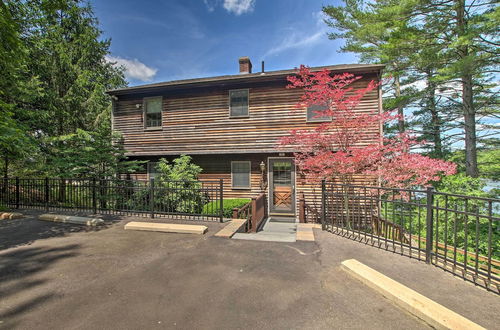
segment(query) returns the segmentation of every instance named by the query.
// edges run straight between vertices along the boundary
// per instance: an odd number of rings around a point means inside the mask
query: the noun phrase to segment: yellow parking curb
[[[342,261],[342,268],[350,274],[368,286],[374,289],[393,302],[404,309],[430,324],[432,326],[438,329],[485,329],[479,325],[441,305],[409,288],[401,284],[365,265],[354,259]]]

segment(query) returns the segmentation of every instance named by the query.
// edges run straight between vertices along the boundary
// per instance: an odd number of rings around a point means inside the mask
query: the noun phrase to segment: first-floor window
[[[232,161],[231,164],[232,188],[241,189],[250,189],[251,185],[250,183],[251,167],[251,161]]]
[[[158,128],[162,127],[162,97],[154,97],[152,98],[145,98],[143,104],[144,107],[145,125],[146,128]]]
[[[148,161],[147,166],[148,179],[156,179],[159,175],[158,162],[149,162]]]
[[[322,113],[326,110],[327,110],[327,106],[325,105],[310,105],[307,109],[307,121],[310,122],[320,122],[331,121],[332,117]]]

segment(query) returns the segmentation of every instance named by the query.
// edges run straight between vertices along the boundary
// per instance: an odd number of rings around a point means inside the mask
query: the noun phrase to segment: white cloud
[[[313,12],[312,15],[315,25],[312,29],[304,28],[290,27],[280,35],[285,35],[281,42],[271,48],[265,53],[263,57],[279,54],[279,53],[293,49],[300,48],[308,48],[322,40],[322,38],[326,38],[327,28],[326,24],[324,22],[325,15],[321,12]]]
[[[251,12],[253,11],[255,3],[255,0],[224,0],[224,2],[223,6],[227,11],[231,13],[232,12],[236,15],[240,15],[244,13]]]
[[[238,16],[245,13],[254,11],[255,0],[203,0],[203,1],[209,12],[213,12],[217,6],[218,6],[222,3],[223,8],[230,13],[233,13]]]
[[[217,1],[205,0],[203,0],[204,3],[207,8],[207,9],[209,12],[213,12],[215,9],[215,7],[217,3]]]
[[[114,63],[115,66],[123,66],[125,70],[125,77],[127,78],[139,80],[144,82],[151,81],[154,77],[158,70],[154,68],[150,67],[136,59],[131,60],[122,58],[117,56],[106,56],[106,60],[109,62]]]
[[[268,50],[265,54],[264,57],[277,54],[290,49],[302,47],[306,47],[317,42],[324,35],[324,31],[316,32],[310,35],[306,35],[303,33],[297,31],[293,31],[293,32],[285,37],[282,42]]]

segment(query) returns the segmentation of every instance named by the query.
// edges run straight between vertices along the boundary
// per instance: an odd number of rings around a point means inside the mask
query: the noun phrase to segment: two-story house
[[[252,72],[252,65],[248,57],[241,57],[239,61],[239,74],[204,78],[172,81],[137,86],[109,91],[113,99],[113,128],[122,134],[124,146],[130,159],[149,160],[148,169],[134,177],[138,179],[146,179],[155,175],[155,163],[162,157],[171,159],[183,154],[190,155],[195,163],[204,168],[200,179],[224,179],[224,194],[225,198],[250,197],[255,196],[264,190],[268,197],[268,213],[296,218],[298,195],[304,193],[308,200],[316,199],[313,189],[307,184],[294,164],[293,150],[277,150],[278,139],[288,134],[290,130],[312,128],[331,118],[317,118],[314,109],[296,109],[301,93],[299,89],[286,89],[287,76],[295,74],[296,69],[265,72]],[[370,65],[355,64],[310,68],[314,70],[328,69],[335,73],[350,72],[364,77],[354,85],[365,86],[371,80],[379,80],[383,65]],[[358,111],[381,109],[381,91],[374,91],[364,97]],[[360,143],[369,143],[380,139],[382,127],[378,126],[368,131]]]

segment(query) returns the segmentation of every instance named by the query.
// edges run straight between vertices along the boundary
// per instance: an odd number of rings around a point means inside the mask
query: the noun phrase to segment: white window
[[[147,169],[148,179],[156,179],[159,175],[160,173],[158,167],[158,162],[148,162],[147,165]]]
[[[327,106],[325,105],[310,105],[307,109],[307,121],[310,122],[320,122],[331,121],[332,117],[327,115],[323,113],[326,109],[327,111]]]
[[[157,128],[162,127],[162,97],[155,97],[151,98],[144,98],[143,106],[144,108],[145,128]]]
[[[232,188],[239,189],[250,189],[251,187],[250,179],[251,173],[251,161],[231,161],[231,166]]]
[[[230,117],[246,117],[249,115],[248,108],[248,100],[249,92],[248,88],[243,90],[233,90],[229,91],[230,105]]]

